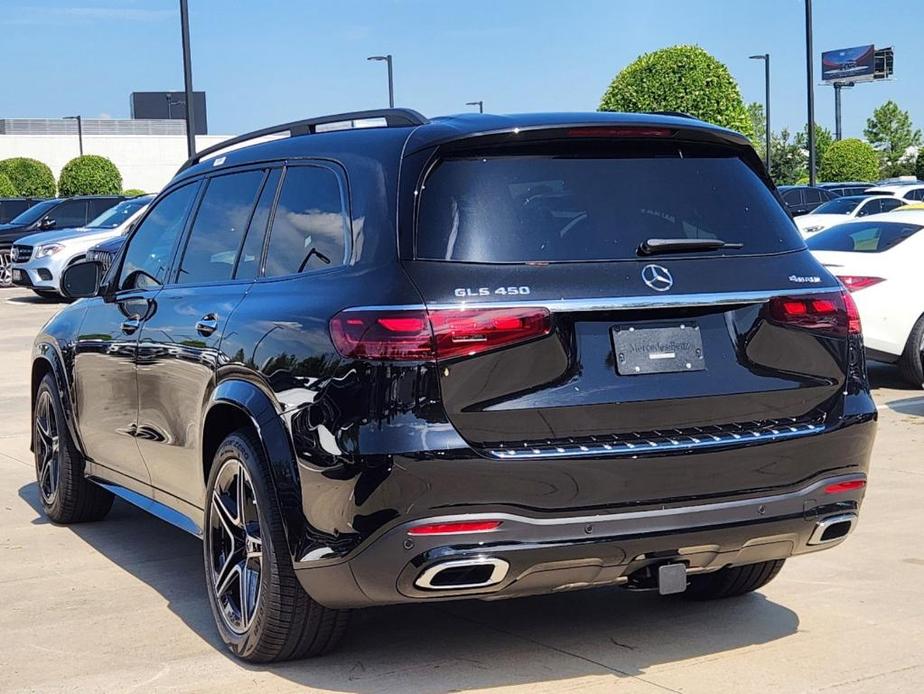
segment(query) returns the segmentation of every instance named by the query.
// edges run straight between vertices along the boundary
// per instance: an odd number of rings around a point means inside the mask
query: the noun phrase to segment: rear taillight
[[[546,335],[552,330],[549,311],[543,308],[514,307],[485,309],[383,310],[343,311],[330,320],[330,333],[336,350],[345,357],[392,361],[433,361],[473,355]]]
[[[783,325],[840,336],[861,333],[860,317],[856,305],[848,292],[844,290],[839,292],[821,293],[813,295],[788,297],[775,297],[769,301],[769,314],[774,321]]]
[[[674,131],[668,128],[629,126],[616,127],[606,126],[575,127],[567,130],[567,137],[592,138],[638,138],[669,137],[673,135]]]
[[[838,280],[851,292],[855,292],[878,284],[884,281],[884,278],[863,276],[837,276]]]

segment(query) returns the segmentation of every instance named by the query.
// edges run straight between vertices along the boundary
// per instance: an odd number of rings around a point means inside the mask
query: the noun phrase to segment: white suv
[[[124,201],[106,211],[83,227],[36,233],[18,239],[14,244],[11,252],[13,284],[28,287],[41,296],[52,297],[61,295],[60,284],[61,274],[66,267],[83,259],[88,249],[101,242],[125,233],[153,199],[155,195],[143,195]]]

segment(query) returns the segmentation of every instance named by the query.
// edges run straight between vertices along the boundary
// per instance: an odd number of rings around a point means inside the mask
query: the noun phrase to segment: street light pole
[[[82,118],[79,114],[75,116],[70,116],[63,118],[66,120],[76,120],[78,133],[79,149],[79,153],[82,157],[84,153],[83,143],[82,128]]]
[[[765,166],[769,173],[771,162],[771,140],[770,117],[770,54],[767,53],[759,55],[751,55],[750,59],[760,60],[764,61],[765,67]]]
[[[188,0],[180,0],[180,7],[182,42],[184,73],[184,82],[186,106],[185,111],[186,129],[188,154],[191,158],[196,153],[192,76],[190,49]]]
[[[394,109],[394,91],[393,68],[393,58],[391,54],[385,55],[371,56],[366,59],[369,61],[384,61],[387,65],[388,88],[389,98],[389,107]]]
[[[807,83],[807,126],[809,177],[809,185],[814,186],[816,182],[815,130],[814,105],[813,49],[812,6],[812,0],[805,0],[806,61]]]
[[[477,106],[478,108],[479,113],[483,114],[483,100],[479,100],[477,101],[466,102],[466,105],[473,106]]]

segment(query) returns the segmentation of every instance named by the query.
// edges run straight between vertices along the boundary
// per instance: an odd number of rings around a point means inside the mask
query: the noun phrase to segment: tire
[[[12,286],[12,272],[11,249],[10,248],[0,250],[0,288],[3,288]]]
[[[900,372],[905,381],[919,388],[924,387],[924,316],[921,316],[914,325],[909,336],[902,354],[898,361]]]
[[[743,595],[761,588],[775,578],[786,560],[776,560],[747,565],[732,567],[728,567],[712,573],[690,576],[688,589],[680,595],[695,600],[709,600],[729,598]]]
[[[217,449],[208,479],[203,540],[206,586],[212,611],[220,636],[235,656],[248,662],[265,663],[321,655],[333,649],[343,636],[349,621],[350,611],[329,609],[318,604],[304,591],[295,574],[286,541],[282,519],[259,440],[247,430],[240,430],[228,436]],[[245,501],[242,506],[236,502],[242,495]]]
[[[87,480],[84,474],[85,464],[70,435],[64,416],[56,381],[52,375],[47,374],[36,391],[33,418],[33,446],[40,500],[45,514],[51,521],[61,524],[68,524],[100,520],[106,516],[113,504],[113,496],[110,492]]]

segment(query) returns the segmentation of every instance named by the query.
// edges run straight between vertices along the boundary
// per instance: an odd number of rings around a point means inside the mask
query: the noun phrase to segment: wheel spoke
[[[237,472],[236,480],[237,508],[237,516],[238,526],[243,529],[245,528],[245,518],[244,509],[246,498],[246,479],[244,470],[241,465]]]
[[[228,569],[216,584],[216,595],[219,599],[233,586],[235,581],[241,581],[241,564],[231,562],[229,556],[229,560],[226,565]]]
[[[245,542],[247,546],[246,557],[249,559],[256,559],[262,564],[262,540],[258,537],[249,534],[246,538]]]
[[[228,534],[233,540],[238,538],[242,533],[243,528],[237,525],[236,514],[232,514],[226,505],[221,495],[220,495],[216,489],[213,493],[213,507],[220,521]]]

